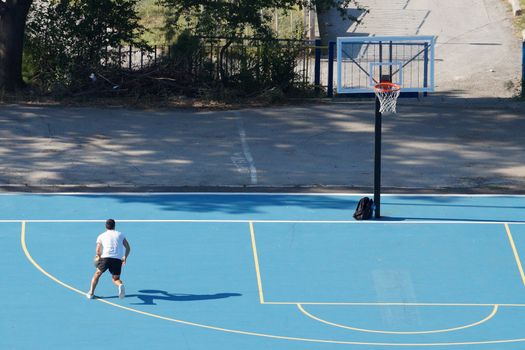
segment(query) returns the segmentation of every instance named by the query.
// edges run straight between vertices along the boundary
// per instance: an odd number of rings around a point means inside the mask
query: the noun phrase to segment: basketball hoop
[[[376,95],[380,102],[380,106],[379,113],[396,113],[396,105],[400,92],[400,86],[396,84],[389,82],[382,82],[375,85],[374,88],[375,95]]]

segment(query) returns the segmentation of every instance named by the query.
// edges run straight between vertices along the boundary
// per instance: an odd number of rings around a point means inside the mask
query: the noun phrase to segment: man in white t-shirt
[[[113,283],[118,287],[118,295],[121,299],[125,297],[125,290],[124,285],[120,278],[122,266],[124,266],[131,249],[129,244],[124,235],[120,232],[115,230],[115,221],[109,218],[106,222],[106,231],[98,236],[96,242],[96,254],[95,259],[97,268],[92,278],[90,289],[86,294],[87,298],[92,299],[94,295],[94,292],[100,277],[108,268],[112,276]]]

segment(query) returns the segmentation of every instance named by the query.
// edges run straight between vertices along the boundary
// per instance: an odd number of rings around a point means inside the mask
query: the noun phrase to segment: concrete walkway
[[[354,16],[358,16],[363,21],[359,24],[341,20],[336,10],[319,15],[319,23],[324,41],[333,40],[339,36],[366,35],[401,35],[405,36],[422,35],[432,35],[437,37],[436,50],[436,91],[444,96],[483,97],[511,97],[516,94],[521,71],[521,36],[512,26],[512,14],[506,0],[390,0],[386,1],[374,0],[358,0],[361,5],[371,11],[366,14],[349,10]]]

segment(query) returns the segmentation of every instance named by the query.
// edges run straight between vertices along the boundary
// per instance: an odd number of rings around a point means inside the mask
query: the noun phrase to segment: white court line
[[[262,220],[244,219],[240,220],[196,219],[121,219],[115,218],[115,221],[127,223],[215,223],[288,223],[321,224],[345,224],[368,225],[390,224],[401,225],[434,224],[473,224],[496,225],[502,225],[507,223],[511,225],[524,225],[525,221],[514,222],[504,221],[364,221],[324,220]],[[0,223],[18,223],[22,222],[45,223],[77,223],[104,222],[108,219],[6,219],[0,221]]]

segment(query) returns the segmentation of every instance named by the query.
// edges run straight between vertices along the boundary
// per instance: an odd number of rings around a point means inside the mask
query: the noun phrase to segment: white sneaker
[[[125,297],[125,288],[123,284],[122,284],[118,286],[118,294],[119,292],[118,296],[121,300],[122,299]]]
[[[87,294],[86,292],[86,297],[89,299],[93,299],[94,295],[93,294],[88,292]]]

